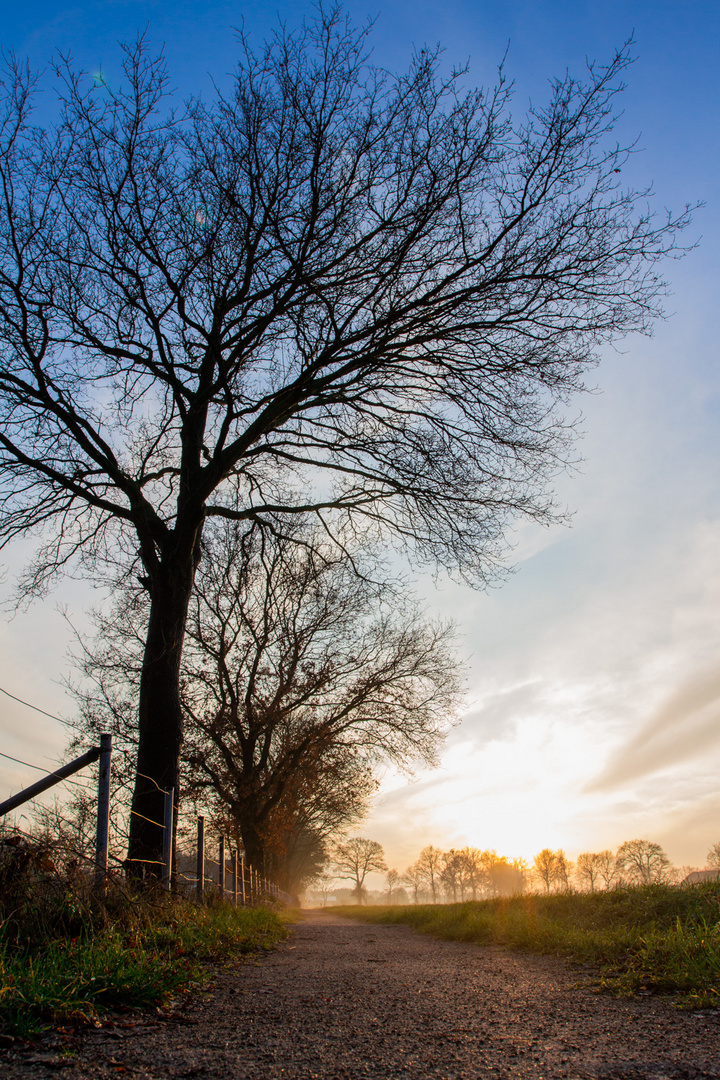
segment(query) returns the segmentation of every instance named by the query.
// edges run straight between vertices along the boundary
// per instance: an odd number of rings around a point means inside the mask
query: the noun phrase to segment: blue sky
[[[581,72],[586,58],[603,62],[633,34],[637,59],[628,72],[619,137],[639,142],[627,178],[638,187],[653,183],[657,208],[704,201],[688,237],[699,244],[683,261],[667,264],[669,317],[650,339],[632,337],[606,353],[593,377],[599,391],[577,404],[584,414],[581,471],[557,481],[561,498],[574,513],[570,528],[517,530],[514,573],[503,587],[483,596],[446,582],[420,582],[431,609],[457,617],[470,667],[468,716],[452,735],[440,770],[413,780],[387,776],[380,803],[362,830],[385,843],[391,863],[402,869],[425,843],[471,843],[526,857],[542,846],[597,850],[638,835],[663,842],[675,862],[702,865],[706,849],[720,837],[720,524],[719,258],[720,3],[523,0],[429,3],[390,0],[383,4],[345,6],[356,23],[375,16],[374,61],[390,68],[404,67],[414,46],[443,43],[449,64],[469,61],[472,80],[488,84],[507,49],[506,71],[516,84],[515,112],[544,97],[550,76]],[[118,42],[147,27],[151,42],[163,47],[179,96],[212,92],[212,80],[222,83],[236,62],[233,26],[243,26],[257,44],[280,18],[293,26],[310,8],[301,4],[124,3],[15,5],[5,14],[1,44],[42,67],[55,50],[72,52],[77,65],[113,77]],[[45,602],[0,627],[0,685],[53,712],[69,713],[71,705],[58,682],[66,670],[67,629],[54,604],[65,603],[76,621],[93,598],[85,585],[67,583]],[[62,753],[62,727],[9,702],[0,702],[0,742],[7,753],[36,762]],[[0,763],[0,794],[23,785],[28,772]],[[9,553],[10,575],[23,558],[19,550]]]

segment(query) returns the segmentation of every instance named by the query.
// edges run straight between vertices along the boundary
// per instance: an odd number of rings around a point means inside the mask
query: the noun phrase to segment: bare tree
[[[422,559],[437,560],[483,582],[495,576],[506,525],[517,513],[547,520],[553,513],[545,482],[567,455],[568,430],[558,409],[579,386],[599,342],[649,326],[663,288],[654,269],[687,219],[653,221],[642,192],[628,191],[617,179],[628,153],[608,141],[626,50],[579,82],[569,76],[553,84],[549,102],[513,127],[504,79],[490,92],[463,89],[465,73],[444,74],[438,53],[422,51],[398,77],[370,66],[365,32],[351,29],[336,10],[322,10],[297,33],[281,31],[255,56],[243,41],[233,91],[209,105],[193,101],[184,112],[168,108],[168,74],[141,41],[125,50],[124,81],[111,90],[59,63],[53,85],[61,88],[62,114],[56,127],[40,130],[29,119],[35,79],[17,64],[7,73],[0,125],[0,459],[3,541],[38,532],[43,541],[22,587],[41,592],[56,573],[74,563],[98,576],[103,561],[139,574],[150,599],[139,699],[139,731],[129,857],[151,868],[162,848],[162,789],[177,785],[183,727],[179,680],[186,621],[205,521],[218,517],[267,524],[269,518],[312,510],[332,529],[342,520],[394,531]]]
[[[720,870],[720,840],[712,845],[707,854],[706,858],[707,866],[710,868]]]
[[[467,846],[460,851],[462,862],[462,872],[464,889],[470,890],[473,901],[477,899],[478,892],[488,884],[482,857],[483,853],[477,848]]]
[[[442,855],[442,867],[440,875],[440,881],[447,895],[453,903],[464,901],[467,882],[467,870],[465,860],[461,852],[456,849],[451,849]]]
[[[615,854],[610,849],[605,849],[597,854],[597,861],[599,875],[604,885],[605,889],[609,889],[617,882],[619,870]]]
[[[392,904],[394,895],[398,890],[399,884],[400,886],[401,877],[397,870],[392,868],[386,873],[387,897],[388,904]]]
[[[335,875],[325,870],[318,872],[315,876],[310,879],[307,884],[312,886],[320,893],[322,900],[322,906],[326,907],[330,895],[334,887],[336,879]]]
[[[419,869],[430,892],[433,905],[437,902],[437,896],[443,864],[443,853],[432,845],[428,845],[421,851],[416,864]]]
[[[189,614],[181,675],[181,700],[186,717],[183,782],[186,792],[236,825],[251,864],[293,892],[324,857],[322,844],[360,818],[375,787],[373,765],[384,758],[401,766],[412,759],[431,763],[458,705],[459,682],[450,626],[426,622],[400,587],[376,582],[382,567],[375,552],[345,551],[323,541],[312,526],[297,518],[287,536],[229,522],[208,530]],[[84,669],[92,688],[83,701],[83,712],[94,733],[121,714],[125,719],[122,747],[134,736],[132,710],[123,706],[141,670],[142,595],[129,594],[120,610],[100,616],[99,641],[85,652]]]
[[[362,902],[365,878],[369,872],[382,872],[388,869],[385,860],[382,846],[376,841],[360,837],[354,837],[336,845],[333,857],[333,865],[338,877],[351,878],[355,882],[354,891],[358,903]]]
[[[560,890],[567,892],[572,888],[570,882],[574,864],[566,856],[563,850],[559,849],[555,854],[554,880]]]
[[[412,864],[406,869],[401,878],[401,881],[412,889],[412,899],[414,904],[419,903],[419,895],[423,885],[426,880],[425,874],[418,861]]]
[[[544,848],[533,858],[533,870],[535,875],[547,893],[549,893],[551,886],[555,880],[556,866],[556,853],[548,848]]]
[[[666,879],[671,867],[670,860],[659,844],[641,839],[637,839],[621,844],[617,851],[616,860],[618,868],[626,872],[632,883],[646,885],[660,882]]]
[[[576,862],[576,875],[581,884],[589,889],[593,893],[601,878],[601,872],[600,865],[601,857],[599,853],[583,852],[578,855]]]

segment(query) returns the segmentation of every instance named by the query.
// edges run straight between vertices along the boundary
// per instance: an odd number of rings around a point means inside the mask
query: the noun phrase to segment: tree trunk
[[[240,815],[239,826],[246,858],[249,864],[262,875],[266,876],[265,856],[264,843],[255,819],[250,815]]]
[[[166,573],[161,567],[151,581],[151,607],[140,684],[137,772],[132,803],[127,868],[133,878],[160,878],[162,859],[164,792],[174,787],[176,809],[179,801],[179,767],[183,733],[183,715],[180,698],[180,666],[187,613],[193,586],[195,559],[193,554],[180,562],[176,552]]]

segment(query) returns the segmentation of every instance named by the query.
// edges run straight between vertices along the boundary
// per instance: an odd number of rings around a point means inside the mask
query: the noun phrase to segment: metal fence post
[[[237,907],[238,901],[238,860],[237,851],[236,849],[231,852],[231,869],[232,881],[233,903],[235,907]]]
[[[164,803],[164,808],[163,860],[163,877],[162,881],[164,889],[169,892],[171,887],[171,883],[173,836],[174,802],[174,789],[170,788],[165,794]]]
[[[240,856],[239,861],[240,897],[242,906],[247,906],[245,877],[245,863],[244,856]]]
[[[224,900],[225,884],[225,840],[224,836],[221,836],[219,842],[219,862],[218,879],[220,900]]]
[[[205,843],[204,832],[205,820],[204,816],[198,816],[197,821],[197,899],[198,903],[203,903],[204,899],[205,859]]]
[[[100,739],[100,750],[98,780],[97,817],[95,859],[95,891],[100,897],[105,894],[107,882],[107,873],[109,846],[110,783],[112,744],[112,734],[102,733]]]

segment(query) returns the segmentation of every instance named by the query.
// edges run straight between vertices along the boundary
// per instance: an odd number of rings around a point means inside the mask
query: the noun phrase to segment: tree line
[[[402,873],[388,868],[382,846],[376,841],[359,837],[337,843],[326,869],[317,875],[311,885],[311,895],[325,903],[340,881],[351,880],[352,900],[363,903],[371,896],[374,902],[399,903],[453,903],[502,896],[516,895],[534,889],[544,892],[591,891],[663,883],[679,883],[691,868],[675,868],[659,843],[640,839],[623,842],[616,851],[582,852],[573,863],[562,850],[542,849],[531,862],[499,856],[495,850],[483,850],[470,846],[444,851],[432,845],[423,848],[417,860]],[[369,894],[364,881],[370,872],[385,873],[385,888]],[[718,840],[707,853],[707,868],[720,876],[720,844]]]

